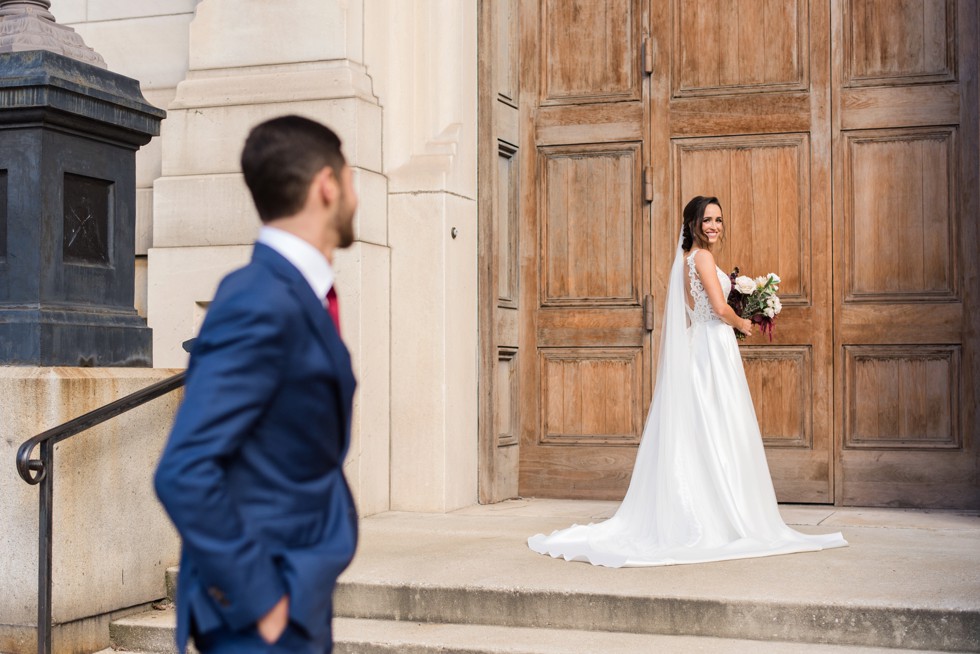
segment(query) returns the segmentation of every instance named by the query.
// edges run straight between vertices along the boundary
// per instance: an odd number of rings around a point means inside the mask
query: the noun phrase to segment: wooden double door
[[[481,499],[488,502],[515,496],[620,499],[625,492],[652,393],[664,293],[684,203],[693,195],[715,195],[725,209],[727,237],[719,263],[756,275],[778,272],[784,308],[772,344],[757,335],[741,348],[777,494],[781,501],[870,505],[980,507],[977,435],[980,306],[978,270],[978,9],[970,0],[486,0],[480,6]]]

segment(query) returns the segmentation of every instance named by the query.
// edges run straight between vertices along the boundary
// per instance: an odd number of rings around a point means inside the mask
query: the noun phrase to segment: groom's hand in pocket
[[[260,619],[257,624],[257,628],[260,636],[266,643],[272,644],[279,640],[288,625],[289,615],[289,599],[288,595],[283,595],[267,614]]]

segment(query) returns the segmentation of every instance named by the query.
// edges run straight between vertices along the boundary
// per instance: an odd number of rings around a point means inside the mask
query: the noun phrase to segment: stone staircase
[[[671,568],[612,570],[554,560],[527,552],[521,539],[536,526],[545,530],[568,523],[568,516],[544,516],[480,507],[450,515],[388,514],[364,521],[358,558],[339,583],[335,599],[335,654],[479,654],[760,653],[881,653],[903,651],[980,652],[980,517],[939,516],[939,522],[884,527],[864,517],[866,525],[843,529],[852,547],[827,552]],[[162,602],[158,610],[117,620],[110,627],[112,647],[119,652],[173,652],[173,608]],[[168,572],[168,591],[172,593],[175,571]],[[586,502],[574,509],[587,512]],[[583,517],[603,517],[601,511]]]

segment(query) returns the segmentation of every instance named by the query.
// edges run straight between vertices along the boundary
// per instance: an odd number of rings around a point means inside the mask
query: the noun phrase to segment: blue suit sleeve
[[[265,615],[285,592],[285,584],[271,555],[260,542],[251,537],[227,488],[222,461],[234,456],[252,430],[279,385],[285,363],[285,317],[268,306],[257,306],[254,295],[241,295],[212,308],[196,344],[188,374],[185,397],[154,478],[157,494],[173,521],[193,559],[203,584],[231,629],[243,629]]]

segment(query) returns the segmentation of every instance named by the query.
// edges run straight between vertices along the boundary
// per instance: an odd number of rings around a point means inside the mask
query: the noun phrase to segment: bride
[[[766,556],[847,546],[841,534],[807,535],[786,527],[779,513],[760,434],[733,327],[749,336],[753,323],[736,315],[725,301],[732,285],[727,275],[715,265],[712,250],[722,237],[724,226],[721,206],[717,198],[696,196],[684,208],[682,231],[670,277],[655,391],[627,494],[613,518],[598,524],[580,525],[527,539],[529,547],[538,553],[610,567],[656,566]]]

